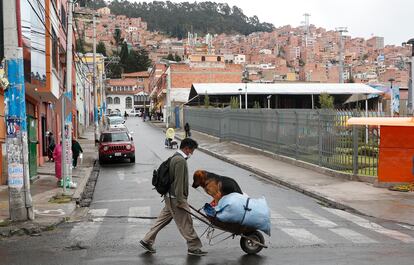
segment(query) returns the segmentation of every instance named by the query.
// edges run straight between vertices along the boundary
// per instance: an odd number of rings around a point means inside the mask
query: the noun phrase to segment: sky
[[[242,9],[247,16],[257,15],[261,22],[267,22],[271,23],[276,27],[287,25],[299,26],[304,19],[303,13],[310,13],[310,23],[318,27],[323,27],[329,30],[333,30],[337,27],[347,27],[348,31],[347,35],[354,37],[361,37],[368,38],[372,36],[380,36],[384,37],[385,44],[398,45],[414,37],[414,0],[312,0],[217,0],[213,2],[227,3],[231,6],[235,5]],[[186,1],[170,0],[172,2],[184,2]],[[143,2],[135,0],[128,1]],[[187,2],[193,2],[195,1],[189,0]]]

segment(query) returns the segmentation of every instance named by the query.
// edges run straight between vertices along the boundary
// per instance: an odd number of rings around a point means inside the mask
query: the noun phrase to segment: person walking
[[[185,138],[180,145],[180,150],[176,152],[170,161],[169,170],[169,175],[174,179],[168,194],[164,196],[164,207],[161,211],[155,222],[149,231],[139,243],[142,248],[151,253],[155,253],[156,251],[153,247],[154,242],[159,231],[161,230],[173,220],[174,220],[179,231],[187,242],[188,251],[188,255],[203,256],[208,253],[202,250],[202,244],[193,226],[193,222],[191,216],[187,211],[191,211],[190,210],[187,200],[188,196],[188,189],[189,183],[187,159],[190,158],[194,151],[198,146],[197,142],[189,138]]]
[[[60,142],[59,144],[55,146],[53,153],[53,157],[55,164],[55,176],[57,179],[57,184],[59,187],[62,186],[62,167],[61,169],[62,163],[62,145]]]
[[[49,161],[53,161],[52,162],[54,161],[53,155],[53,152],[55,148],[55,140],[52,132],[48,132],[47,134],[48,144],[48,157]]]
[[[84,153],[83,152],[81,145],[80,146],[79,142],[72,138],[72,152],[73,164],[73,168],[76,168],[77,166],[77,161],[80,154],[80,153]]]
[[[191,137],[190,126],[187,122],[184,126],[185,134],[185,138]]]
[[[127,120],[128,116],[128,114],[125,110],[124,115],[124,119]]]

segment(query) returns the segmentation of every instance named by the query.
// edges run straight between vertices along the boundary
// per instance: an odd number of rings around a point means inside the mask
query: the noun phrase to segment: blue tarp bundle
[[[221,198],[218,204],[214,209],[214,210],[206,205],[204,209],[207,215],[214,216],[223,222],[235,223],[239,223],[246,226],[260,230],[270,236],[271,225],[270,222],[270,212],[264,197],[257,199],[249,198],[248,196],[237,193],[231,193]]]

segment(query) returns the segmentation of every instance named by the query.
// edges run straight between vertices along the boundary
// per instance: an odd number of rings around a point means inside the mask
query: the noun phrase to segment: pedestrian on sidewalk
[[[59,143],[59,144],[55,146],[53,153],[53,158],[55,162],[55,177],[56,177],[58,182],[58,186],[61,186],[62,173],[61,169],[62,171],[61,165],[62,167],[62,143]]]
[[[82,147],[76,139],[72,138],[72,152],[73,164],[73,168],[76,168],[77,166],[78,156],[79,158],[80,153],[83,153]]]
[[[53,163],[54,159],[53,156],[53,152],[55,148],[55,141],[54,136],[52,132],[47,132],[48,148],[48,161],[52,161]]]
[[[127,120],[128,116],[127,112],[125,110],[124,115],[124,119]]]
[[[185,133],[185,138],[187,138],[191,137],[190,126],[187,122],[184,127]]]
[[[180,233],[184,237],[187,242],[188,250],[188,255],[203,256],[208,253],[201,250],[202,244],[193,226],[193,222],[191,216],[187,211],[191,211],[187,202],[189,181],[187,160],[198,146],[197,142],[190,138],[186,138],[181,143],[180,148],[170,160],[169,170],[169,174],[174,180],[170,188],[169,194],[164,196],[164,201],[165,205],[149,232],[145,236],[140,242],[140,245],[146,250],[151,253],[155,253],[156,251],[153,247],[154,242],[159,231],[171,222],[171,220],[174,220]]]

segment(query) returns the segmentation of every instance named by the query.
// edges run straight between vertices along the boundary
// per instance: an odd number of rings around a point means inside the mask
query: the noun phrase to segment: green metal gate
[[[30,180],[37,178],[37,146],[38,142],[37,135],[37,119],[32,116],[27,116],[28,139],[28,143],[29,163],[29,172]]]

